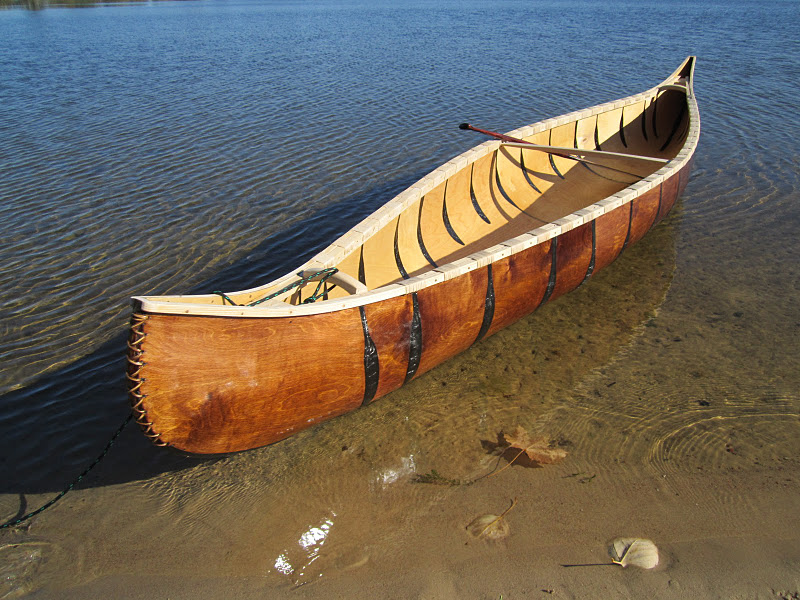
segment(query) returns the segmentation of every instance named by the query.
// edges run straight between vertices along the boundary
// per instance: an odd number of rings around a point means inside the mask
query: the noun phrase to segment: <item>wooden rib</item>
[[[549,147],[557,147],[568,148],[574,144],[577,122],[572,122],[553,128],[550,133]],[[573,160],[550,153],[550,158],[551,164],[554,164],[557,173],[563,177],[571,170],[577,166],[577,163]]]
[[[493,152],[479,159],[474,164],[472,179],[473,190],[486,216],[490,219],[492,226],[491,231],[494,231],[518,215],[520,211],[504,200],[496,189],[495,174],[495,158]]]
[[[591,151],[595,149],[595,141],[594,137],[597,124],[597,115],[591,115],[591,116],[578,120],[576,124],[576,130],[575,134],[574,147],[585,151]],[[574,149],[570,148],[571,153],[586,156],[581,152],[576,152]]]
[[[469,187],[470,199],[473,209],[480,218],[487,224],[491,225],[491,221],[486,214],[478,199],[474,189],[473,182],[474,181],[473,177],[474,163],[470,169],[470,182]]]
[[[493,191],[495,202],[502,204],[511,215],[517,216],[521,213],[525,213],[524,207],[518,204],[518,200],[513,197],[516,193],[510,193],[507,188],[511,182],[507,178],[505,183],[501,174],[502,164],[506,164],[499,148],[493,155],[491,174],[491,188]],[[508,209],[508,204],[512,207]]]
[[[650,114],[652,126],[653,133],[656,140],[659,136],[658,123],[658,119],[659,101],[662,95],[660,89],[655,95],[651,107],[651,114]]]
[[[465,245],[469,246],[493,231],[498,226],[485,221],[484,217],[489,219],[481,205],[487,200],[475,198],[483,217],[474,209],[471,191],[471,185],[473,166],[471,165],[456,173],[449,179],[446,197],[449,217],[451,225]]]
[[[654,151],[652,149],[652,144],[645,139],[642,129],[642,115],[645,109],[645,101],[642,100],[628,105],[623,108],[622,124],[624,129],[623,134],[626,144],[626,154],[640,157],[640,160],[649,160],[653,162],[657,162],[666,163],[663,159],[646,156]]]
[[[447,188],[447,180],[425,195],[420,214],[420,245],[424,252],[427,251],[429,258],[436,265],[440,264],[442,257],[447,255],[462,247],[449,233],[443,219],[443,205]]]
[[[612,152],[627,153],[625,148],[621,142],[619,135],[619,126],[622,115],[622,108],[616,108],[598,114],[597,119],[597,135],[599,142],[599,149]]]
[[[538,190],[543,194],[559,179],[552,170],[547,154],[526,146],[521,147],[524,157],[524,161],[528,177]],[[543,147],[549,145],[550,135],[549,129],[524,138],[525,141],[534,144],[538,147]]]
[[[442,204],[442,219],[446,230],[453,240],[462,246],[466,243],[461,238],[454,228],[448,213],[448,202],[447,189],[445,186],[445,192]]]
[[[399,253],[402,263],[408,274],[412,277],[426,271],[430,270],[430,265],[424,256],[419,246],[417,233],[418,225],[419,205],[421,201],[417,201],[400,214],[397,232]]]
[[[652,102],[651,98],[644,101],[643,111],[639,120],[641,127],[640,127],[642,136],[646,143],[649,141],[648,128],[648,111]]]
[[[499,180],[505,194],[513,200],[516,207],[523,212],[527,212],[527,208],[541,195],[541,191],[534,189],[529,181],[530,177],[525,177],[520,159],[521,152],[502,147],[497,151],[496,166],[496,179],[495,184]]]
[[[395,260],[395,264],[402,279],[408,279],[410,276],[407,271],[403,262],[399,245],[399,224],[400,218],[398,217],[395,222],[395,230],[393,242],[393,252]]]
[[[426,245],[426,236],[430,239],[434,239],[434,236],[430,235],[430,227],[426,230],[423,226],[423,215],[425,211],[425,204],[426,196],[423,196],[420,201],[418,214],[417,217],[417,243],[421,252],[426,260],[429,266],[435,268],[438,266],[435,260]],[[427,206],[431,207],[431,202],[429,202]]]
[[[519,156],[519,167],[522,173],[525,180],[535,193],[541,195],[543,192],[532,178],[528,168],[525,162],[525,151],[522,149],[520,149]]]
[[[685,129],[688,124],[688,117],[685,103],[681,104],[680,111],[677,116],[675,116],[672,128],[667,138],[659,149],[660,152],[664,152],[671,146],[680,147],[673,142],[678,142],[686,132]]]
[[[383,227],[375,234],[365,241],[363,256],[364,273],[366,278],[365,282],[369,289],[374,289],[392,282],[402,279],[402,275],[397,265],[394,255],[394,240],[397,227],[397,220],[395,219]]]
[[[652,123],[657,132],[655,143],[655,149],[661,156],[670,157],[675,156],[683,145],[682,140],[688,120],[689,115],[686,109],[686,94],[680,91],[668,90],[659,94],[653,108]]]

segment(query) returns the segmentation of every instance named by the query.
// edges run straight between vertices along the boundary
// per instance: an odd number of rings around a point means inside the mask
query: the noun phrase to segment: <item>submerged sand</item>
[[[127,430],[112,454],[81,488],[24,527],[0,533],[0,598],[417,598],[421,599],[608,598],[797,598],[800,593],[800,431],[795,307],[790,297],[775,293],[759,304],[748,297],[753,289],[770,289],[770,271],[758,281],[750,270],[740,281],[719,262],[707,271],[693,265],[691,243],[684,248],[687,262],[675,261],[673,223],[667,222],[588,284],[362,411],[326,423],[272,446],[216,460],[180,462],[178,469],[115,485],[104,485],[128,462],[159,451],[144,445],[138,431]],[[505,463],[490,450],[501,432],[512,432],[518,424],[567,451],[565,460],[537,469],[514,465],[491,477],[482,477]],[[615,537],[647,537],[660,549],[660,565],[649,571],[612,565],[607,546]],[[476,539],[465,529],[477,516],[504,512],[515,499],[517,504],[505,517],[510,535],[500,540]],[[19,508],[20,497],[3,496],[2,512],[9,516]],[[30,510],[51,495],[22,496]]]

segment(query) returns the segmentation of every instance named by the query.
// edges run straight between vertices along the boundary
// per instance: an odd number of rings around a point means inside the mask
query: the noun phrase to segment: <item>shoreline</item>
[[[330,555],[319,554],[325,570],[296,586],[276,572],[259,571],[271,562],[255,558],[226,575],[207,576],[218,570],[216,564],[201,577],[176,576],[202,567],[202,560],[187,556],[145,557],[136,565],[137,549],[122,551],[116,568],[75,587],[46,586],[30,594],[31,598],[97,599],[104,598],[254,598],[258,597],[317,598],[500,598],[642,598],[795,598],[800,589],[800,469],[794,460],[785,460],[768,467],[659,474],[648,468],[617,465],[600,470],[567,458],[564,463],[539,469],[511,468],[500,476],[471,486],[449,487],[411,483],[410,477],[395,483],[428,504],[427,510],[417,510],[393,543],[370,546],[368,539],[355,540],[364,554],[340,552],[332,535]],[[651,538],[659,548],[660,564],[651,571],[612,565],[607,551],[609,542],[619,536]],[[480,513],[501,512],[513,496],[519,503],[506,517],[511,533],[505,540],[493,541],[471,538],[464,527]],[[585,485],[570,475],[578,469],[597,473]],[[568,568],[563,565],[601,565]]]

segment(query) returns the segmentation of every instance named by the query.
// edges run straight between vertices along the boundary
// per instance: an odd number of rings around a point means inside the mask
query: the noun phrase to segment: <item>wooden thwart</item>
[[[623,159],[627,160],[631,159],[662,164],[669,163],[668,159],[606,151],[543,145],[521,142],[502,142],[503,146],[527,149],[531,149],[553,154],[579,155],[580,156],[600,158],[604,157],[609,158]]]

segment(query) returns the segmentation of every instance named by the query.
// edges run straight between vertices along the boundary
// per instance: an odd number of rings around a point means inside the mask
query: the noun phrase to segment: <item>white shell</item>
[[[651,569],[658,565],[659,561],[659,556],[657,546],[651,541],[646,539],[636,538],[617,538],[611,544],[609,551],[613,563],[618,564],[624,567],[631,565],[646,569]]]

